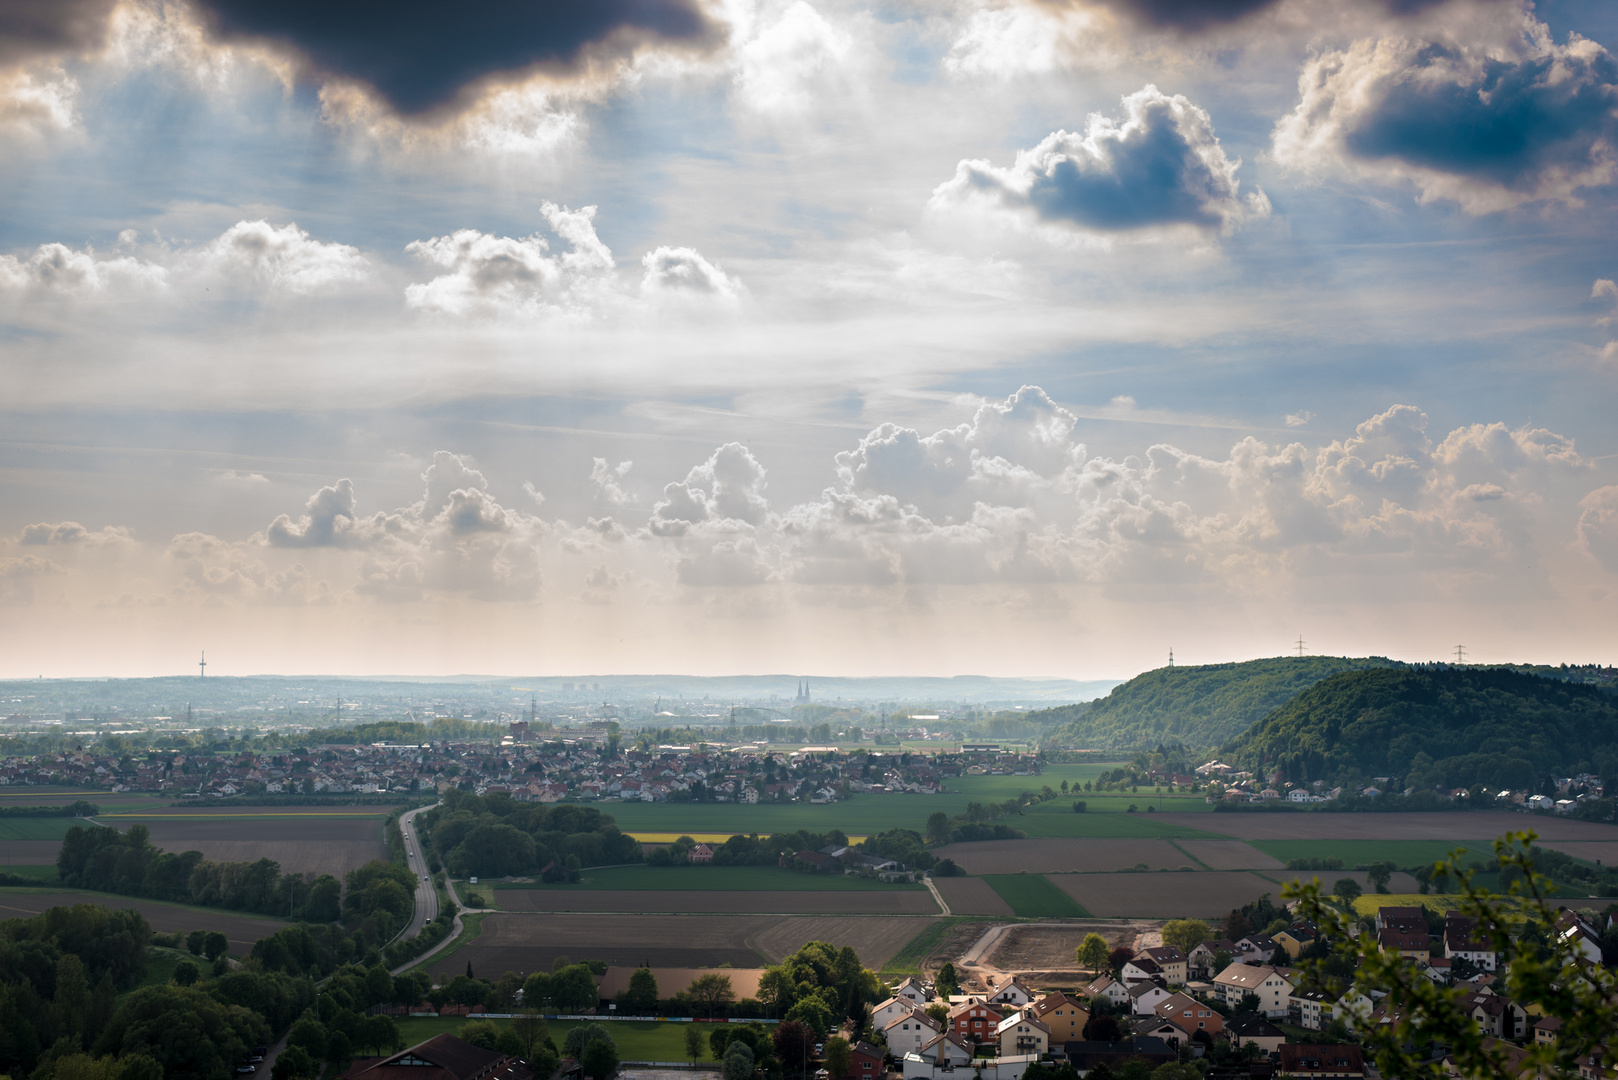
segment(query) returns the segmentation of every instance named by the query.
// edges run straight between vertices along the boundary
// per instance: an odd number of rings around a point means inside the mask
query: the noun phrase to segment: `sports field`
[[[773,866],[684,866],[662,867],[641,865],[585,869],[577,884],[499,883],[494,886],[501,890],[526,889],[561,892],[593,890],[697,891],[878,892],[883,893],[927,891],[921,884],[889,884],[876,880],[842,874],[800,873]]]
[[[983,880],[1011,907],[1014,914],[1020,917],[1037,918],[1062,918],[1085,917],[1090,913],[1068,894],[1057,887],[1045,876],[1037,874],[995,874],[983,876]]]

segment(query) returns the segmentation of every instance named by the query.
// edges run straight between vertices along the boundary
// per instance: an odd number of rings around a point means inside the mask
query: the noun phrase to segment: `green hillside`
[[[1229,762],[1267,771],[1278,767],[1290,781],[1337,780],[1378,776],[1395,777],[1394,787],[1444,787],[1538,788],[1544,777],[1590,772],[1605,776],[1618,773],[1618,699],[1592,686],[1497,669],[1434,669],[1344,671],[1319,682],[1226,746],[1221,755]]]
[[[1130,750],[1176,741],[1194,749],[1215,747],[1229,741],[1319,681],[1340,672],[1366,668],[1403,666],[1384,657],[1354,658],[1309,656],[1271,658],[1237,663],[1159,668],[1142,674],[1115,689],[1105,698],[1082,706],[1064,706],[1027,714],[1030,721],[1057,725],[1046,740],[1046,746]]]

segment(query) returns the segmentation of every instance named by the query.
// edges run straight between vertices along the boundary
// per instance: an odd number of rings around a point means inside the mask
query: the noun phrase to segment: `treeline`
[[[503,792],[480,796],[454,788],[444,794],[443,803],[415,819],[430,839],[431,852],[453,875],[494,877],[535,873],[552,864],[571,869],[642,861],[641,844],[619,830],[613,818],[596,809],[572,804],[539,804],[518,802]]]
[[[1308,656],[1271,658],[1238,663],[1158,668],[1144,673],[1113,689],[1107,697],[1081,706],[1065,706],[1026,714],[1030,721],[1056,723],[1046,740],[1047,747],[1076,746],[1130,749],[1150,746],[1172,739],[1194,748],[1216,747],[1237,736],[1319,681],[1342,671],[1401,666],[1384,657],[1353,658]]]
[[[315,999],[314,983],[305,977],[255,970],[232,971],[203,986],[170,984],[140,987],[148,972],[148,946],[154,942],[150,926],[138,911],[80,905],[50,909],[36,917],[0,922],[0,1074],[44,1080],[224,1080],[254,1046],[266,1045]],[[186,960],[176,970],[189,969],[179,977],[197,980],[197,966]]]
[[[1618,701],[1592,686],[1497,669],[1426,667],[1418,669],[1344,672],[1321,681],[1223,749],[1225,760],[1294,782],[1351,782],[1375,776],[1394,777],[1394,790],[1448,788],[1537,790],[1546,777],[1591,772],[1618,784]]]
[[[817,851],[826,846],[848,847],[848,836],[837,829],[824,833],[816,833],[800,830],[792,833],[779,833],[761,837],[756,834],[731,836],[723,843],[713,848],[712,864],[719,866],[772,866],[781,864],[784,858],[800,851]]]
[[[296,918],[313,923],[332,922],[346,917],[353,929],[372,941],[386,941],[408,922],[413,908],[414,876],[404,867],[377,859],[348,873],[343,883],[331,875],[282,874],[276,861],[265,858],[252,862],[215,862],[194,851],[175,853],[160,850],[151,843],[146,826],[135,824],[126,833],[103,826],[69,828],[57,860],[58,877],[69,886],[148,898]]]
[[[78,800],[70,804],[45,806],[8,806],[0,807],[0,817],[15,818],[93,817],[99,814],[99,805],[83,800]]]

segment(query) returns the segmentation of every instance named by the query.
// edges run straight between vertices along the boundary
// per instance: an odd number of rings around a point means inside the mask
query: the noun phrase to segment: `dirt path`
[[[922,878],[923,882],[931,893],[940,908],[940,913],[944,916],[948,916],[952,914],[951,910],[933,881],[929,873]]]

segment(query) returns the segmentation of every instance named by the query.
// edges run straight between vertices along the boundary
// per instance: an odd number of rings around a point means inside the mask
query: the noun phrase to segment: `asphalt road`
[[[425,859],[425,855],[414,825],[414,817],[432,807],[422,807],[402,814],[399,820],[405,843],[408,867],[416,877],[415,912],[411,922],[400,936],[405,939],[412,938],[438,915],[438,895],[431,882]]]

